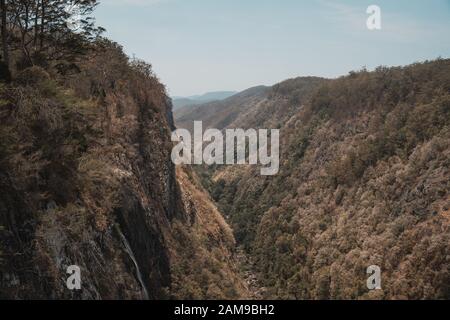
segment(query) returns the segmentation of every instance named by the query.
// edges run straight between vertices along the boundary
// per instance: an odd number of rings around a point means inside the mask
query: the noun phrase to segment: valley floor
[[[239,269],[246,284],[248,289],[251,300],[262,300],[265,296],[266,288],[262,287],[258,280],[257,274],[255,270],[255,264],[251,257],[248,255],[242,247],[238,247],[236,257],[238,263]]]

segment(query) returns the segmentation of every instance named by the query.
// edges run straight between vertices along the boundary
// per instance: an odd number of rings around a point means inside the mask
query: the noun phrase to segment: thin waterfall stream
[[[134,254],[128,241],[122,232],[119,226],[117,225],[116,224],[116,229],[125,247],[126,251],[133,262],[135,266],[137,278],[142,288],[142,290],[143,296],[145,300],[149,300],[149,297],[147,289],[145,284],[138,264]]]

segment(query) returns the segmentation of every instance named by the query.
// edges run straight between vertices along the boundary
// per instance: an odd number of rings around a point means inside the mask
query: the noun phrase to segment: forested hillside
[[[126,56],[119,45],[100,36],[100,30],[88,18],[95,6],[95,1],[81,1],[80,5],[87,15],[83,31],[74,32],[66,22],[72,17],[66,10],[64,1],[7,2],[2,1],[2,12],[8,15],[2,22],[4,27],[2,71],[0,89],[0,299],[85,299],[240,298],[247,296],[247,290],[235,267],[233,234],[196,180],[189,168],[175,168],[170,158],[173,123],[170,100],[149,64]],[[73,264],[81,268],[81,290],[71,290],[66,286],[67,268]],[[22,30],[25,21],[30,25]]]
[[[317,86],[325,82],[325,79],[316,77],[302,77],[288,80],[271,87],[260,86],[248,89],[222,101],[204,104],[193,107],[174,110],[177,126],[193,130],[193,122],[201,120],[204,128],[280,128],[297,110],[313,93]]]
[[[268,288],[267,297],[295,299],[354,299],[365,298],[388,299],[408,298],[413,299],[450,298],[449,248],[450,200],[450,60],[440,60],[393,68],[378,67],[374,72],[362,70],[334,80],[308,79],[302,78],[290,80],[266,90],[262,95],[236,103],[225,100],[217,113],[208,112],[209,107],[195,113],[177,115],[177,125],[189,128],[192,120],[205,120],[208,125],[220,128],[280,128],[280,173],[272,177],[260,176],[258,167],[241,166],[197,167],[203,182],[232,224],[238,244],[243,245],[256,261],[261,283]],[[368,291],[366,285],[366,268],[371,265],[380,265],[382,273],[382,290]]]

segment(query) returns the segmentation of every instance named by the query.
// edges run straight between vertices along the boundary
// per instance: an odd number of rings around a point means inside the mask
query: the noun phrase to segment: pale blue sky
[[[185,96],[220,90],[241,90],[257,85],[270,85],[291,77],[312,75],[328,77],[335,77],[365,66],[370,69],[380,65],[402,65],[439,57],[450,58],[450,0],[346,0],[125,0],[103,0],[96,12],[97,23],[107,29],[107,36],[123,45],[127,53],[150,62],[171,95]],[[380,5],[382,12],[382,31],[369,31],[366,27],[366,8],[372,4]]]

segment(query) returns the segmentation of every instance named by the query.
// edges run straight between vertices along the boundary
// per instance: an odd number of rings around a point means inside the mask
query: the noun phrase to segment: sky
[[[123,45],[126,53],[151,63],[155,72],[172,96],[188,96],[214,91],[241,91],[257,85],[272,85],[289,78],[301,76],[318,76],[334,78],[365,67],[370,70],[380,65],[392,66],[403,65],[438,57],[450,58],[450,0],[265,0],[102,0],[95,14],[97,24],[107,29],[106,36]],[[381,10],[381,30],[369,30],[365,24],[369,16],[366,11],[369,5],[378,5]]]

